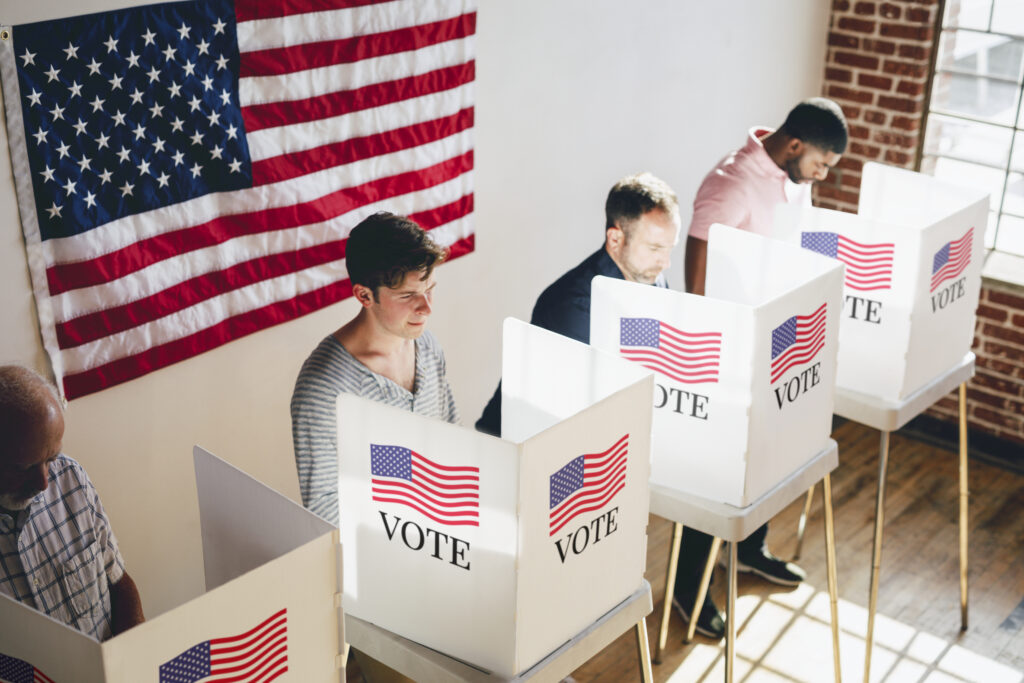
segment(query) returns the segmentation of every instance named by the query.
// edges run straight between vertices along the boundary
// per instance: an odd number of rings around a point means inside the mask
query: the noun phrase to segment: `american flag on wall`
[[[771,338],[772,354],[770,383],[774,384],[782,375],[794,366],[810,362],[824,346],[825,340],[827,303],[823,303],[816,311],[809,315],[791,317],[773,330]]]
[[[973,226],[961,238],[947,243],[934,254],[930,290],[932,292],[945,281],[958,277],[971,262],[971,254],[973,243]]]
[[[453,526],[479,526],[479,468],[472,466],[450,466],[442,465],[411,450],[400,446],[371,444],[372,501],[407,505],[435,522]]]
[[[159,683],[269,683],[288,671],[287,638],[287,609],[282,609],[250,630],[239,635],[205,641],[187,650],[159,667]]]
[[[717,383],[721,346],[721,332],[692,333],[680,330],[662,321],[651,318],[620,318],[620,352],[622,356],[660,374],[682,383]]]
[[[867,244],[855,241],[840,234],[831,232],[801,232],[801,246],[839,261],[845,264],[845,286],[850,289],[861,291],[869,291],[891,289],[894,243]]]
[[[628,450],[628,433],[602,453],[580,455],[549,477],[549,536],[553,536],[578,515],[599,509],[609,503],[625,485]]]
[[[12,27],[10,40],[0,41],[0,58],[12,161],[44,344],[67,396],[74,398],[120,383],[343,299],[351,294],[344,261],[346,233],[367,215],[383,209],[412,217],[457,257],[473,250],[473,107],[475,0],[302,0],[268,3],[257,0],[205,0],[156,5]]]
[[[0,653],[0,683],[54,683],[52,680],[26,661]]]

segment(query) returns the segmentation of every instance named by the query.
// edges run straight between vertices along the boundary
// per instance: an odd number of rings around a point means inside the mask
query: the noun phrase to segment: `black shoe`
[[[737,557],[737,571],[755,574],[773,583],[784,586],[797,586],[806,579],[806,572],[796,564],[779,559],[764,548],[760,553],[755,553],[748,557]]]
[[[715,605],[710,596],[706,596],[700,613],[696,623],[695,631],[709,638],[719,640],[725,636],[725,618]],[[673,605],[685,622],[689,623],[690,616],[695,600],[695,595],[684,596],[673,598]]]

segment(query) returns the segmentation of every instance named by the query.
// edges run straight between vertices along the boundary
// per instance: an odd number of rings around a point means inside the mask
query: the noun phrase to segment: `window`
[[[1024,256],[1024,109],[1022,103],[1024,68],[1024,3],[1020,0],[947,0],[937,55],[920,170],[938,177],[984,188],[990,192],[991,201],[985,244],[999,251]]]

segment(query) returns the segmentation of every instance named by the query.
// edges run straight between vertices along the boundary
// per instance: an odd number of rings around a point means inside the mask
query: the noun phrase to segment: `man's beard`
[[[789,179],[794,183],[800,184],[812,179],[800,176],[799,163],[802,158],[802,154],[801,156],[786,162],[785,166]]]
[[[26,509],[40,492],[38,491],[24,498],[22,495],[8,494],[0,494],[0,507],[12,512],[19,511]]]

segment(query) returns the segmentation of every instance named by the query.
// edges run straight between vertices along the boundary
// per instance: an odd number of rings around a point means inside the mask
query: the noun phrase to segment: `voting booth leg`
[[[663,605],[663,609],[654,659],[654,664],[662,664],[662,654],[667,642],[667,636],[674,595],[674,586],[677,570],[679,552],[683,527],[681,523],[673,522],[673,533],[668,561]]]
[[[834,522],[831,491],[830,474],[826,474],[823,479],[824,519],[826,549],[827,581],[830,601],[834,670],[835,682],[840,683],[841,679],[839,644],[839,636],[837,596],[837,574],[835,552]]]
[[[812,505],[814,490],[813,484],[808,490],[804,508],[800,518],[798,526],[796,546],[792,561],[798,560],[801,556],[807,519]]]
[[[729,541],[728,564],[727,608],[726,617],[726,650],[725,679],[726,683],[733,683],[734,672],[736,621],[735,601],[737,589],[737,544],[733,541]],[[695,621],[695,617],[691,622]]]
[[[643,683],[653,683],[653,675],[650,656],[646,624],[646,620],[642,618],[636,625],[638,660],[641,672],[641,679]]]
[[[968,627],[968,500],[969,496],[968,485],[967,436],[967,407],[966,382],[959,385],[959,535],[961,628],[964,632]]]
[[[882,532],[884,521],[884,501],[887,463],[889,451],[889,431],[881,431],[878,487],[876,501],[876,510],[869,593],[868,618],[865,647],[864,683],[868,683],[869,679],[873,640],[873,632],[877,599],[878,583],[881,558]]]
[[[714,566],[716,562],[722,543],[722,539],[718,537],[713,537],[712,543],[706,563],[704,568],[693,608],[692,607],[691,616],[688,626],[685,642],[692,642],[695,635],[696,624],[698,617],[701,612],[707,595]]]

